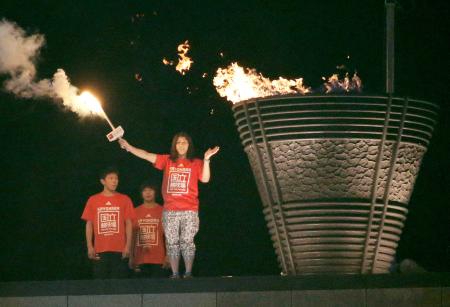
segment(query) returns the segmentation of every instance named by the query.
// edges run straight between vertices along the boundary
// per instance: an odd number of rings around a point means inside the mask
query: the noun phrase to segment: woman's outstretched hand
[[[210,148],[205,152],[204,157],[205,160],[208,160],[219,151],[220,147],[216,146],[214,148]]]

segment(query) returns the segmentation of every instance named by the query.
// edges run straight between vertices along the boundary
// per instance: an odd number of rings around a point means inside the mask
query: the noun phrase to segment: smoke
[[[41,47],[45,44],[45,37],[40,34],[27,35],[25,31],[15,23],[4,19],[0,21],[0,74],[8,76],[3,85],[5,90],[20,97],[27,98],[51,98],[59,102],[72,111],[77,113],[81,116],[89,115],[94,113],[82,100],[78,94],[80,90],[71,84],[63,69],[57,69],[52,78],[48,79],[36,80],[36,65]]]

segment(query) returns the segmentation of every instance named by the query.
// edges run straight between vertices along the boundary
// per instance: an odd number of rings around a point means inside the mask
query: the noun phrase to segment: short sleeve
[[[82,219],[86,221],[93,221],[94,219],[93,208],[93,202],[92,197],[90,197],[87,202],[86,204],[83,212],[81,218]]]
[[[136,219],[135,209],[134,208],[131,200],[128,196],[124,195],[124,218],[127,219],[132,219],[132,220]]]
[[[163,170],[165,167],[169,158],[169,155],[161,155],[157,154],[156,156],[156,160],[154,164],[154,166],[156,169]]]

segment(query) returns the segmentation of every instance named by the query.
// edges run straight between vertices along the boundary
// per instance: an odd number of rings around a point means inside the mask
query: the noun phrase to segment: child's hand
[[[88,250],[88,258],[92,260],[100,260],[100,258],[96,253],[94,247],[89,247]]]
[[[127,247],[126,246],[122,252],[122,259],[125,259],[130,257],[130,248]]]

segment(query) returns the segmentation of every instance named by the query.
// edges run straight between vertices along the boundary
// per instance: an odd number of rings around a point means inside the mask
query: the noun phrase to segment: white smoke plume
[[[36,80],[36,62],[38,58],[40,49],[45,43],[45,39],[43,35],[39,34],[27,35],[25,31],[15,23],[4,19],[0,21],[0,74],[8,76],[3,85],[5,90],[23,98],[44,98],[48,97],[58,101],[62,101],[63,105],[72,111],[77,113],[81,116],[96,114],[82,100],[78,94],[80,89],[70,84],[69,80],[63,69],[58,69],[51,79]]]

